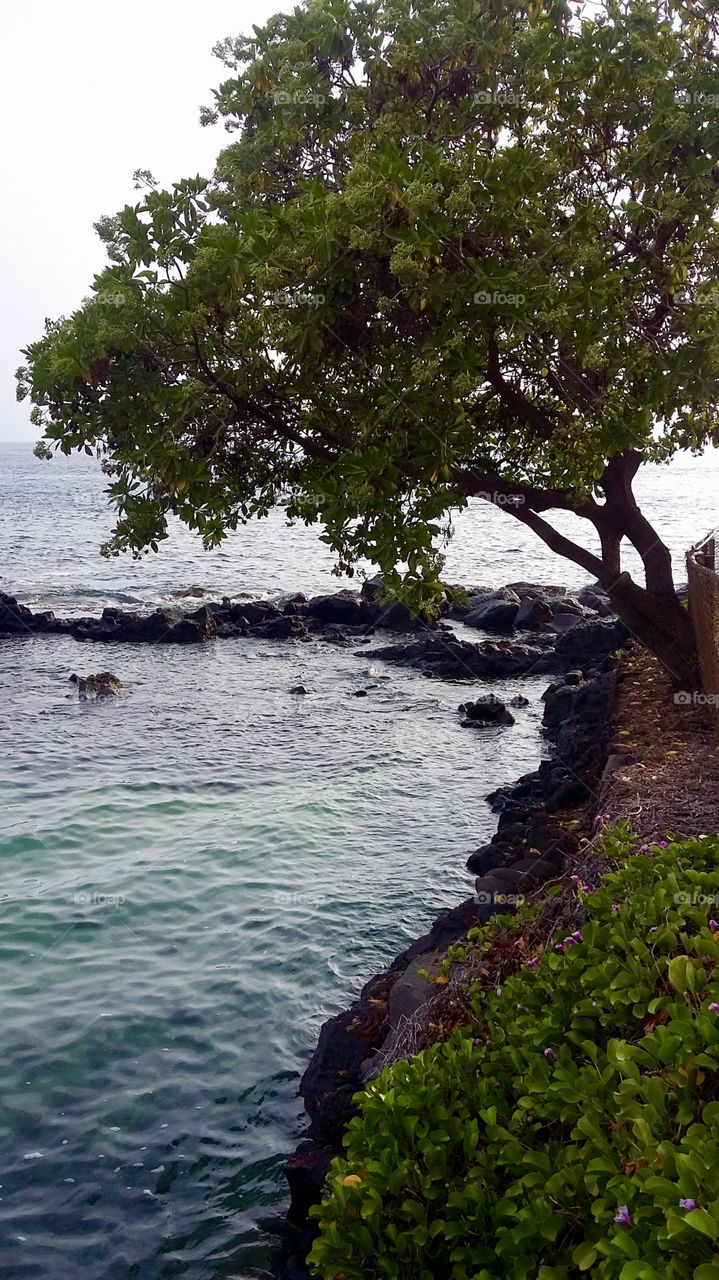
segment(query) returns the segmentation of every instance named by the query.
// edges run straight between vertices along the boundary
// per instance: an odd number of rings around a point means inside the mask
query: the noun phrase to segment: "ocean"
[[[328,644],[240,638],[190,648],[79,644],[66,636],[0,638],[0,957],[2,961],[0,1143],[0,1273],[5,1280],[155,1280],[274,1276],[287,1196],[281,1166],[303,1130],[296,1088],[322,1023],[443,910],[472,892],[464,857],[495,830],[485,794],[535,766],[542,753],[540,696],[547,678],[495,682],[495,693],[523,693],[531,700],[513,728],[468,734],[455,712],[466,691]],[[197,584],[214,596],[339,590],[317,530],[287,525],[281,512],[237,532],[218,550],[206,554],[188,531],[176,528],[156,557],[102,560],[97,548],[112,526],[98,467],[87,457],[39,462],[26,445],[0,445],[0,589],[59,614],[98,612],[109,603],[142,608],[176,601],[173,593]],[[582,584],[584,572],[555,557],[508,516],[478,501],[458,516],[444,578],[492,587],[513,580]],[[643,471],[638,491],[681,565],[684,550],[717,523],[719,461],[715,455]],[[96,705],[78,703],[69,675],[112,670],[126,685],[120,697]],[[310,691],[303,699],[288,692],[300,682]]]

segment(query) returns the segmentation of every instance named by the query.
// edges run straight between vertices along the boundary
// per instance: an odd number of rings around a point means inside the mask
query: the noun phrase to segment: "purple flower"
[[[663,849],[668,847],[668,842],[664,840],[658,842],[658,847]]]
[[[649,844],[644,844],[640,846],[640,853],[644,855],[649,855],[651,851]]]
[[[554,948],[555,952],[562,953],[564,952],[564,945],[561,943],[557,943],[559,944],[555,944]]]
[[[580,877],[576,875],[572,875],[570,878],[570,883],[577,885],[581,883]]]
[[[619,1207],[617,1214],[614,1217],[614,1223],[623,1225],[629,1224],[631,1220],[629,1211],[627,1205],[623,1205]]]
[[[612,904],[611,905],[611,910],[613,914],[615,914],[619,913],[620,909],[619,905],[615,903],[614,903]]]
[[[556,1058],[556,1053],[554,1049],[550,1047],[544,1049],[543,1053],[546,1059],[552,1059]]]
[[[652,927],[648,930],[649,934],[654,934],[652,933],[657,932],[658,927]]]
[[[584,940],[580,931],[578,930],[563,939],[563,946],[572,946]]]
[[[719,922],[712,918],[713,919],[709,919],[708,924],[710,929],[713,933],[719,931]]]
[[[531,969],[535,968],[539,962],[539,956],[534,956],[526,962],[526,966]]]
[[[679,1200],[679,1207],[683,1210],[688,1211],[693,1210],[698,1208],[698,1204],[696,1200],[692,1198],[683,1198]]]
[[[719,1003],[715,1002],[709,1003],[709,1011],[715,1012],[719,1012]]]

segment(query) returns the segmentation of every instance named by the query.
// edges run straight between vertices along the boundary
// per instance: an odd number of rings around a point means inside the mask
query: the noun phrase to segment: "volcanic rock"
[[[74,673],[70,677],[70,681],[77,684],[79,701],[96,700],[101,700],[108,697],[116,696],[123,687],[123,683],[110,672],[102,672],[83,677]]]
[[[462,721],[462,726],[505,725],[513,725],[516,721],[507,708],[504,702],[492,695],[488,695],[471,702],[459,705],[458,711],[467,717]]]

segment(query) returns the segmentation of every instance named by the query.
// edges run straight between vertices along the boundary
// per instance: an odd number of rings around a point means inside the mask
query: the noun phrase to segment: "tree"
[[[669,551],[637,505],[631,486],[640,464],[715,441],[719,391],[719,48],[716,7],[697,0],[595,0],[571,5],[557,0],[307,0],[245,39],[228,39],[215,49],[231,73],[202,117],[238,134],[220,155],[212,182],[192,178],[160,191],[144,171],[140,202],[97,224],[110,260],[81,309],[29,347],[18,393],[30,395],[47,450],[100,450],[119,517],[108,551],[156,549],[172,512],[213,545],[238,524],[282,501],[295,519],[321,520],[342,572],[367,555],[412,602],[432,600],[442,559],[434,546],[449,513],[477,495],[494,502],[604,584],[619,614],[682,684],[697,679],[691,619],[676,597]],[[575,511],[599,537],[596,553],[559,533],[546,518],[551,510]],[[644,564],[644,585],[621,570],[621,541],[635,546]]]

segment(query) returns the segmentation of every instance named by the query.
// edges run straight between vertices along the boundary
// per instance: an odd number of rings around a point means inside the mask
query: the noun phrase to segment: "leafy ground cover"
[[[513,969],[499,985],[477,980],[467,992],[472,1019],[441,1042],[385,1070],[361,1096],[359,1115],[349,1125],[346,1156],[333,1165],[310,1263],[324,1280],[493,1280],[501,1278],[556,1280],[583,1274],[621,1280],[709,1280],[719,1276],[719,971],[719,837],[711,834],[644,845],[625,823],[606,829],[600,845],[611,869],[596,890],[587,892],[577,876],[570,883],[573,928],[559,938],[556,927],[538,947],[532,921],[539,907],[475,931],[468,944],[477,954],[496,950],[497,928],[515,939]]]

